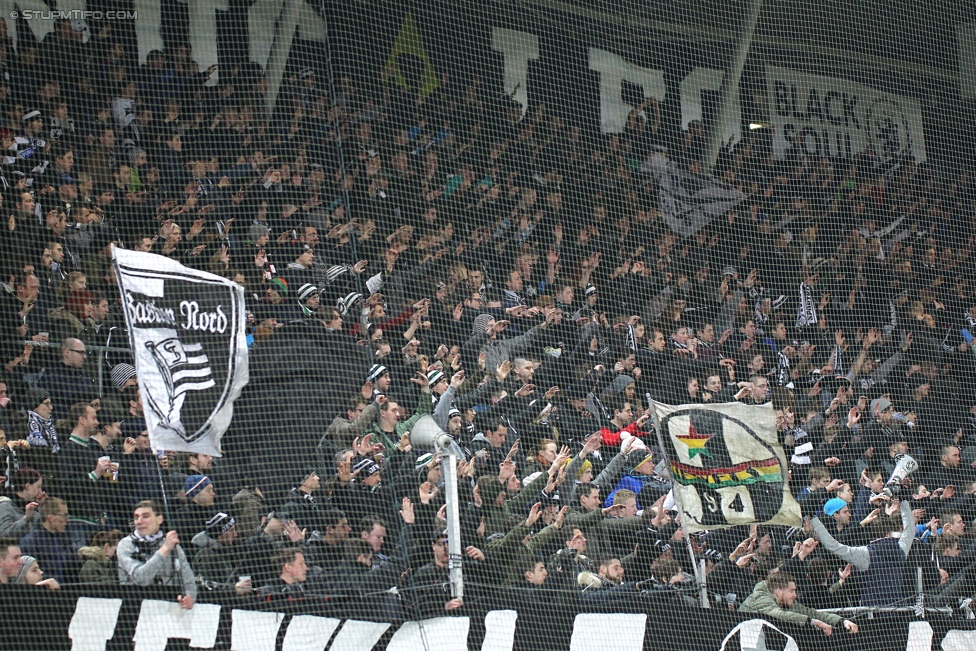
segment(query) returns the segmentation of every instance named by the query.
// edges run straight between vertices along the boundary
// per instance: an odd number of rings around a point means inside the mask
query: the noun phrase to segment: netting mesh
[[[0,2],[0,191],[2,195],[0,323],[0,647],[14,649],[597,649],[975,649],[973,527],[976,522],[976,300],[973,286],[972,98],[976,16],[963,3],[626,2],[556,1],[140,2]]]

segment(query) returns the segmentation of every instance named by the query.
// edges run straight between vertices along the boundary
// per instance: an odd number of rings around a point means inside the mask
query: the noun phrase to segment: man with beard
[[[765,581],[757,583],[753,592],[739,608],[739,612],[764,614],[799,626],[809,625],[818,628],[827,636],[831,635],[834,627],[843,626],[849,633],[856,634],[859,628],[854,622],[845,619],[836,614],[823,612],[804,606],[796,601],[797,593],[796,580],[788,573],[781,571],[771,575]]]

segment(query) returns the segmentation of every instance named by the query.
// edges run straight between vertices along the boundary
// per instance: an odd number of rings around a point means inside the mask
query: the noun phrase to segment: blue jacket
[[[613,490],[608,496],[605,502],[605,507],[613,506],[616,491],[624,489],[633,491],[638,497],[637,506],[638,510],[644,509],[639,500],[640,494],[644,487],[650,485],[655,485],[661,488],[663,492],[667,492],[667,485],[654,476],[635,474],[631,473],[623,476],[617,483]]]
[[[42,527],[38,526],[21,540],[21,550],[23,554],[35,557],[46,578],[54,578],[60,583],[66,583],[66,578],[72,578],[69,574],[70,565],[77,557],[71,539],[67,533],[56,534],[48,531]]]

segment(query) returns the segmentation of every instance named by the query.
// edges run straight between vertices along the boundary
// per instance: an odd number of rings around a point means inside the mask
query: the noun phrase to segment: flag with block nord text
[[[686,531],[691,532],[739,525],[764,523],[798,526],[801,520],[800,508],[790,492],[787,458],[778,441],[774,411],[771,404],[754,406],[732,403],[709,405],[698,404],[673,406],[655,402],[653,406],[672,480],[673,491]]]
[[[248,353],[245,328],[243,288],[226,278],[186,267],[167,257],[113,247],[113,258],[135,361],[135,367],[151,443],[155,449],[200,452],[220,457],[220,439],[231,421],[234,401],[248,381]]]

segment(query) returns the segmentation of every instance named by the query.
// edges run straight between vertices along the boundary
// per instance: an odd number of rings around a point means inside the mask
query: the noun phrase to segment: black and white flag
[[[234,401],[248,381],[248,353],[246,341],[243,288],[226,278],[186,267],[164,256],[113,248],[113,258],[132,347],[143,406],[152,444],[155,449],[201,452],[220,457],[220,438],[231,422]]]
[[[654,153],[641,167],[642,172],[653,175],[659,186],[660,209],[669,227],[678,235],[683,238],[689,237],[706,226],[715,218],[723,215],[734,208],[746,198],[745,194],[711,177],[681,169],[676,162],[670,160],[664,154]]]

